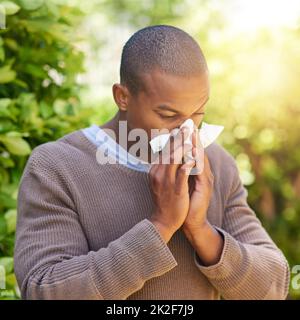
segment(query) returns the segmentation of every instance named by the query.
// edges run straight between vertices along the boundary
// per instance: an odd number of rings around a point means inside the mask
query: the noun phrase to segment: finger
[[[191,143],[185,142],[185,136],[184,138],[185,133],[184,131],[182,140],[180,144],[176,149],[175,147],[173,153],[171,153],[171,157],[172,161],[171,163],[175,165],[175,167],[177,167],[182,164],[186,158],[188,153],[191,153],[192,155],[192,151],[193,147]],[[194,160],[190,158],[189,158],[186,160]]]
[[[177,170],[183,163],[183,159],[186,153],[190,151],[191,153],[192,151],[192,145],[184,143],[185,139],[185,136],[187,132],[184,128],[181,133],[181,137],[178,137],[178,143],[174,144],[174,150],[170,155],[170,163],[166,169],[172,182],[176,183],[175,182],[176,178]]]
[[[189,188],[189,195],[191,196],[194,190],[195,186],[195,178],[190,175],[189,176],[188,180]]]
[[[172,131],[168,144],[161,152],[162,156],[162,161],[159,162],[163,164],[163,170],[167,176],[169,181],[173,184],[175,183],[176,179],[177,170],[180,165],[184,162],[182,161],[184,156],[188,151],[192,151],[192,145],[183,144],[189,132],[187,128],[176,129],[172,130]]]
[[[199,133],[199,129],[197,128],[195,128],[193,132],[192,139],[193,146],[200,150],[203,149],[204,149],[202,144],[201,141]]]
[[[189,176],[190,171],[191,171],[195,164],[195,162],[194,160],[190,160],[190,161],[184,164],[179,168],[178,167],[177,173],[175,187],[175,191],[177,194],[181,194],[188,186],[188,182]]]
[[[158,166],[157,164],[152,164],[148,173],[149,181],[151,189],[155,188],[156,186],[157,180],[156,182],[155,178],[157,174]]]
[[[168,152],[170,152],[169,150],[173,148],[175,136],[171,133],[169,139],[167,143],[164,148],[160,151],[158,152],[158,156],[156,158],[153,163],[156,164],[162,164],[166,163],[166,160]]]
[[[180,141],[177,140],[181,140],[179,133],[179,129],[177,128],[176,128],[172,130],[170,134],[170,137],[167,143],[164,147],[159,153],[162,157],[162,162],[159,163],[161,163],[168,164],[171,151],[174,150],[180,142]]]
[[[173,142],[170,143],[170,149],[168,149],[164,150],[164,160],[163,158],[165,174],[172,185],[175,183],[177,167],[179,166],[181,154],[181,150],[180,149],[183,142],[183,134],[182,130],[177,129],[179,130],[173,132]]]
[[[214,179],[213,173],[212,173],[209,160],[207,154],[204,155],[204,159],[205,175],[206,175],[208,179],[213,181]]]
[[[162,163],[165,164],[167,164],[174,163],[174,155],[175,151],[178,152],[178,150],[177,150],[183,143],[183,139],[182,130],[177,129],[179,130],[174,129],[176,130],[172,130],[169,141],[165,147],[161,152],[163,159]]]
[[[175,180],[175,178],[176,170],[173,170],[172,166],[170,164],[170,159],[171,155],[174,156],[174,147],[176,151],[177,149],[182,143],[182,132],[180,132],[180,130],[176,128],[171,131],[170,137],[167,144],[166,145],[159,153],[152,166],[156,166],[156,173],[157,175],[159,170],[160,174],[166,177],[167,182],[174,184]],[[178,152],[177,150],[176,153]]]
[[[153,163],[151,165],[148,173],[150,177],[154,176],[159,167],[159,164]]]
[[[193,148],[193,152],[192,150],[193,156],[196,162],[195,167],[192,171],[191,174],[194,175],[199,175],[203,172],[204,168],[204,149],[200,140],[199,133],[198,129],[195,129],[192,136]]]

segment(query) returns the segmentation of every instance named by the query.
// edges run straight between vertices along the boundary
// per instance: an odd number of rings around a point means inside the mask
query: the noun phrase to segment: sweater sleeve
[[[162,275],[175,267],[177,263],[169,248],[154,225],[147,218],[136,224],[124,234],[97,251],[90,251],[87,239],[83,230],[67,183],[54,162],[42,157],[40,152],[33,151],[24,171],[19,188],[17,225],[14,258],[14,265],[16,277],[21,291],[22,299],[78,299],[123,300],[143,287],[144,283],[149,279]]]
[[[214,226],[224,237],[224,245],[219,262],[215,265],[207,266],[202,265],[200,259],[194,249],[194,260],[198,268],[209,280],[225,299],[245,299],[257,300],[264,299],[268,300],[279,299],[285,299],[288,293],[290,273],[288,264],[283,254],[271,239],[254,212],[247,203],[247,199],[248,193],[241,182],[236,164],[232,163],[233,178],[232,187],[225,205],[224,215],[222,228]]]

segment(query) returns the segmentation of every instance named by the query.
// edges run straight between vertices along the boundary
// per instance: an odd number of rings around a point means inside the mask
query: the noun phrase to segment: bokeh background
[[[94,123],[101,124],[114,115],[117,109],[114,103],[111,90],[112,84],[119,81],[119,66],[122,47],[131,34],[143,27],[155,24],[169,24],[182,28],[197,40],[206,57],[211,75],[211,94],[205,117],[206,122],[225,125],[225,129],[218,140],[236,159],[242,180],[248,191],[248,201],[274,240],[286,256],[292,268],[300,263],[300,40],[300,1],[286,0],[217,0],[92,0],[88,1],[40,0],[0,0],[0,15],[6,24],[0,31],[0,263],[6,270],[6,289],[0,289],[0,299],[20,299],[20,294],[13,271],[13,256],[18,186],[24,166],[33,148],[42,143],[56,139],[67,133]],[[300,284],[291,280],[289,299],[300,299]]]

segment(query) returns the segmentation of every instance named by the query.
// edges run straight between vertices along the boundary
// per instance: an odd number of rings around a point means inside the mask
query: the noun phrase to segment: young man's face
[[[180,126],[188,118],[192,118],[198,128],[203,120],[205,109],[205,105],[209,97],[209,77],[207,72],[197,76],[185,77],[177,76],[166,74],[156,69],[152,72],[143,76],[144,90],[140,91],[136,96],[132,96],[128,90],[122,92],[124,98],[123,92],[126,96],[123,106],[123,120],[127,120],[127,126],[129,130],[137,128],[144,129],[147,133],[149,141],[151,139],[151,129],[168,129],[169,131]],[[115,97],[117,101],[121,92],[120,90]],[[117,102],[120,108],[120,101]]]

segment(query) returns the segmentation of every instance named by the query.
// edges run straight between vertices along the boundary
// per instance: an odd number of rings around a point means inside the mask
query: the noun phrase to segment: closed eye
[[[168,116],[170,115],[161,115],[161,114],[159,115],[163,118],[169,118],[170,119],[178,117],[177,113],[176,115]],[[196,113],[193,115],[200,116],[198,115],[202,115],[206,114],[203,112],[199,112],[201,113]]]
[[[175,118],[178,116],[176,115],[168,116],[164,115],[159,115],[163,118]]]

